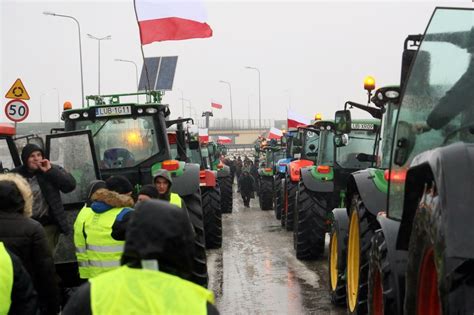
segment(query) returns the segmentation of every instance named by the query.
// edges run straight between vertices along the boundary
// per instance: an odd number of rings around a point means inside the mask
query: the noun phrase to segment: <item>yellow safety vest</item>
[[[114,208],[102,213],[97,213],[88,207],[84,207],[78,215],[74,224],[74,239],[76,250],[76,255],[79,267],[80,277],[87,280],[100,274],[120,267],[120,259],[123,252],[124,241],[117,241],[111,237],[112,228],[117,216],[124,208]]]
[[[10,309],[11,301],[11,296],[14,276],[13,271],[13,264],[10,256],[6,250],[4,246],[3,242],[0,242],[0,315],[8,314]]]
[[[93,314],[174,314],[178,315],[189,314],[197,315],[200,314],[207,314],[207,302],[214,304],[214,297],[212,292],[189,281],[184,280],[176,276],[158,271],[151,270],[130,268],[125,265],[120,268],[89,280],[91,284],[91,308]]]
[[[180,196],[179,195],[175,193],[171,193],[170,196],[170,203],[177,206],[181,208],[182,206],[182,200]]]

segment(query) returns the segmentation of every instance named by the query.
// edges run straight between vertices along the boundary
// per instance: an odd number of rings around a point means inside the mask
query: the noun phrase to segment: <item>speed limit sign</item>
[[[7,118],[14,122],[20,122],[26,119],[29,113],[29,109],[26,103],[23,101],[19,99],[15,99],[8,102],[5,107],[5,114]]]

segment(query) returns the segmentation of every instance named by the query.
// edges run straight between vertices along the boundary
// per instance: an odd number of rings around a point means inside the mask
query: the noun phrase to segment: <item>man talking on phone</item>
[[[22,149],[21,157],[23,165],[12,170],[12,172],[18,173],[27,179],[30,185],[33,195],[32,219],[41,223],[46,232],[47,240],[53,254],[59,239],[59,233],[69,234],[71,228],[67,223],[66,216],[62,202],[60,192],[67,193],[73,191],[76,186],[76,182],[73,176],[58,165],[54,165],[47,159],[45,159],[43,150],[38,146],[34,144],[28,144]]]

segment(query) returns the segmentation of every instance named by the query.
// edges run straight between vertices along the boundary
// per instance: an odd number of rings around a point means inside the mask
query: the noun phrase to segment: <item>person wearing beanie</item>
[[[154,183],[156,188],[158,192],[158,199],[170,202],[170,203],[182,208],[184,207],[184,203],[178,194],[171,192],[172,180],[170,175],[168,171],[164,169],[159,169],[154,178]]]
[[[39,308],[40,314],[55,314],[59,312],[58,290],[58,286],[55,280],[55,268],[53,260],[52,252],[50,248],[43,228],[40,223],[30,218],[32,214],[33,194],[28,183],[22,176],[12,173],[7,174],[0,174],[0,242],[2,242],[7,250],[17,256],[21,261],[29,275],[36,291],[38,295]],[[35,303],[33,299],[30,303]]]
[[[62,314],[66,315],[113,314],[220,314],[214,305],[214,297],[212,292],[187,280],[191,277],[193,266],[194,242],[194,233],[186,211],[166,202],[158,200],[147,200],[137,204],[136,208],[127,231],[124,252],[121,259],[121,267],[91,279],[80,287],[69,300]]]
[[[32,218],[41,223],[45,230],[49,245],[53,252],[58,242],[60,233],[69,234],[71,229],[67,222],[66,214],[65,214],[60,192],[66,193],[71,192],[76,188],[76,182],[74,177],[60,166],[52,164],[49,160],[44,158],[44,152],[40,147],[34,144],[28,144],[22,149],[21,158],[23,165],[12,170],[13,173],[18,173],[27,179],[33,193],[33,199]]]
[[[137,201],[139,202],[151,199],[158,199],[159,195],[157,190],[155,186],[151,184],[147,184],[148,185],[143,185],[138,194]]]
[[[126,177],[120,176],[113,176],[108,178],[105,182],[95,181],[91,182],[89,190],[91,194],[90,201],[82,208],[77,217],[74,224],[74,240],[81,279],[89,279],[108,271],[118,268],[120,265],[119,261],[122,254],[126,228],[131,214],[134,201],[131,196],[133,187]]]

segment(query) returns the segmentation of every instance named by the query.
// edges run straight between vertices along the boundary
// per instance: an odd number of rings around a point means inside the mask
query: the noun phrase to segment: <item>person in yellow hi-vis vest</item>
[[[136,207],[126,233],[126,241],[123,255],[121,259],[122,267],[91,279],[80,287],[71,298],[63,311],[62,315],[111,314],[219,314],[214,304],[214,297],[212,292],[187,280],[191,276],[193,267],[194,232],[185,211],[169,203],[158,200],[147,200],[137,203]]]
[[[157,170],[154,180],[155,186],[158,192],[158,199],[170,202],[170,203],[182,208],[185,206],[183,201],[179,195],[175,193],[171,192],[172,180],[170,175],[168,171],[164,169]]]
[[[38,309],[37,300],[37,295],[28,272],[24,268],[19,258],[15,255],[7,250],[2,242],[0,242],[0,314],[21,314],[32,315],[37,314]]]
[[[123,252],[126,227],[128,223],[134,202],[131,196],[133,188],[130,182],[124,176],[111,176],[105,182],[106,188],[97,189],[92,195],[90,199],[92,202],[90,206],[86,205],[80,212],[77,217],[74,224],[74,240],[79,268],[80,277],[83,279],[89,279],[103,273],[120,267],[120,258]]]

